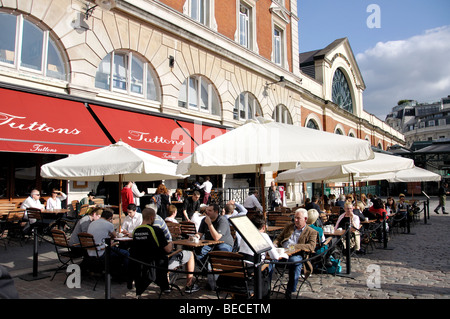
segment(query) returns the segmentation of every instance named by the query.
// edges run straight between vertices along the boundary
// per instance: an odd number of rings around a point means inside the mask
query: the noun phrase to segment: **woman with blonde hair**
[[[315,230],[319,233],[319,238],[321,243],[325,242],[325,238],[324,233],[322,227],[320,227],[315,224],[319,217],[319,212],[315,209],[310,209],[307,211],[308,217],[306,223],[308,226]]]

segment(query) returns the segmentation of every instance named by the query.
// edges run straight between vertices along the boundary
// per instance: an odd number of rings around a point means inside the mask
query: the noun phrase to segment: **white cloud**
[[[374,47],[356,56],[363,77],[367,88],[364,92],[364,109],[383,120],[400,99],[411,99],[420,102],[435,102],[450,94],[450,25],[428,30],[420,35],[414,36],[406,40],[382,42],[377,43]]]

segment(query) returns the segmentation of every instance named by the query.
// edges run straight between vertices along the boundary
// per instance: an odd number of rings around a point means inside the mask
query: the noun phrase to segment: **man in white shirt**
[[[134,204],[136,204],[136,211],[139,213],[141,213],[140,202],[140,197],[144,196],[145,195],[145,191],[140,192],[135,182],[132,182],[132,191],[134,200]]]
[[[208,204],[208,199],[209,199],[213,184],[210,182],[210,178],[211,177],[207,176],[203,184],[198,188],[203,189],[204,189],[205,194],[203,200],[203,204]]]
[[[142,214],[138,212],[137,213],[137,208],[136,204],[129,204],[127,208],[127,214],[128,214],[124,219],[124,221],[122,225],[121,233],[132,238],[134,229],[141,225],[142,223]]]
[[[30,196],[22,203],[20,208],[23,209],[31,208],[35,208],[43,210],[44,209],[44,205],[40,202],[40,194],[39,190],[35,189],[34,188],[31,192]]]
[[[34,208],[40,209],[41,211],[44,210],[45,206],[40,202],[40,194],[39,190],[35,189],[34,188],[31,192],[30,196],[22,203],[20,207],[21,209]],[[28,219],[28,216],[26,211],[25,210],[24,218],[27,222],[27,223],[23,229],[24,233],[28,233],[30,230],[30,224],[36,223],[36,219],[32,218],[33,219]]]
[[[254,193],[245,199],[244,203],[244,207],[248,210],[257,210],[261,212],[265,211],[264,210],[257,198],[257,197],[259,193],[258,191],[254,191]]]

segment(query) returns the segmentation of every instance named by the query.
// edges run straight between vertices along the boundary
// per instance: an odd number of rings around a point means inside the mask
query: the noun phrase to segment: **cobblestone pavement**
[[[309,280],[312,285],[313,291],[305,285],[300,292],[299,299],[450,299],[450,215],[435,214],[433,210],[437,202],[436,198],[430,202],[431,215],[426,225],[421,214],[421,220],[411,228],[411,234],[395,234],[391,236],[386,250],[381,245],[367,254],[352,258],[351,271],[350,276],[335,276],[323,274],[313,274]],[[52,282],[49,277],[37,280],[25,280],[26,275],[31,273],[32,259],[32,243],[28,243],[21,247],[13,242],[7,249],[0,252],[0,264],[7,267],[14,280],[15,286],[21,299],[105,299],[104,281],[100,281],[94,292],[93,287],[94,281],[87,279],[82,279],[81,288],[69,288],[64,284],[65,272],[59,272]],[[49,244],[43,243],[39,246],[39,274],[52,275],[55,266],[56,256]],[[204,288],[207,281],[200,279],[200,285],[203,289],[192,294],[181,294],[175,290],[167,295],[163,295],[160,299],[184,299],[188,300],[207,299],[216,299],[215,293]],[[125,283],[118,283],[113,281],[111,285],[111,297],[115,299],[135,299],[135,289],[128,290]],[[143,295],[143,299],[157,299],[159,291],[153,284]],[[284,296],[273,294],[273,298],[279,299]],[[376,276],[374,269],[379,269],[380,277]],[[343,263],[343,274],[347,272]]]

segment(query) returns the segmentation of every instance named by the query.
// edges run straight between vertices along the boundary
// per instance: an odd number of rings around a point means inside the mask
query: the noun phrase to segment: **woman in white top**
[[[60,209],[62,208],[61,203],[63,200],[67,199],[67,195],[60,191],[56,189],[53,189],[52,192],[51,197],[47,200],[46,209]]]

